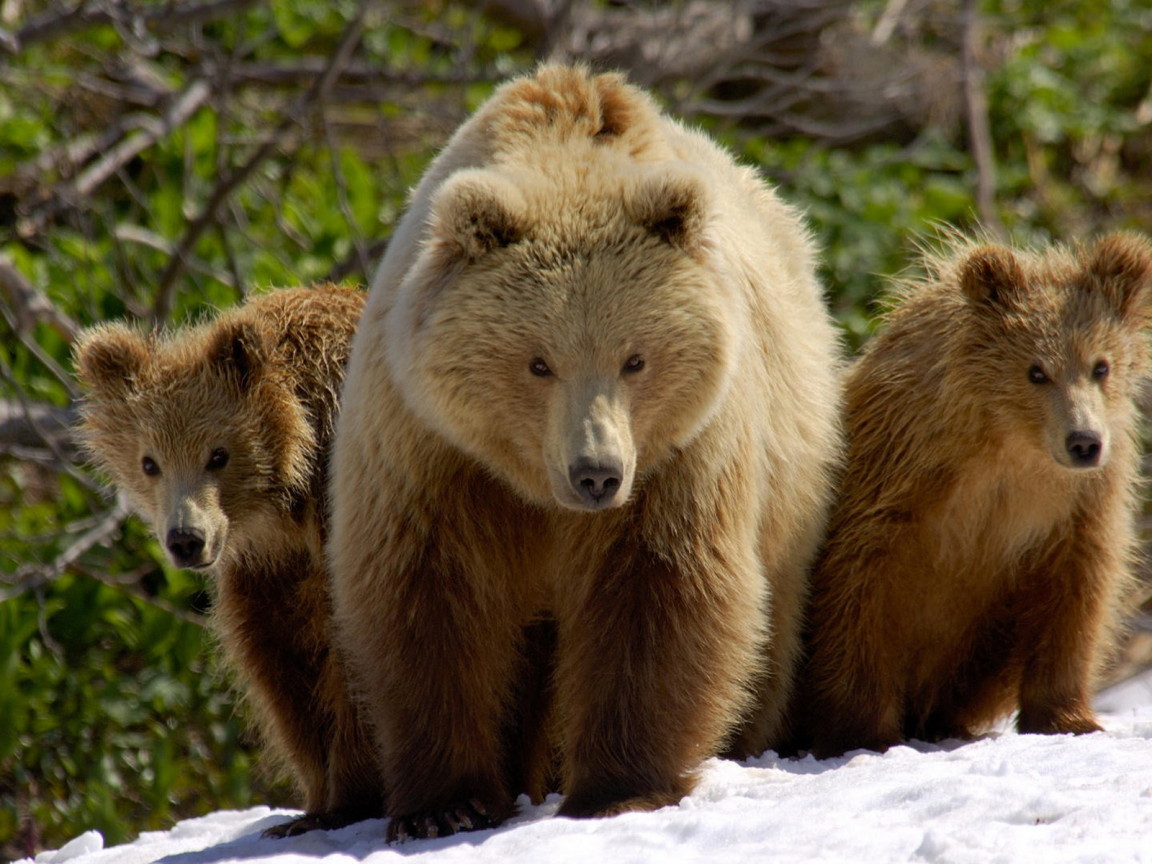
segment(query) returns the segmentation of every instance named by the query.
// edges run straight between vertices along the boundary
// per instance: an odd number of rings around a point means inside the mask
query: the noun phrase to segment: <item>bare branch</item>
[[[977,56],[979,32],[979,13],[977,0],[965,0],[963,10],[962,71],[970,146],[977,173],[976,201],[979,218],[986,228],[1002,241],[1007,240],[1007,232],[997,213],[995,203],[996,175],[995,155],[989,120],[987,99],[984,87],[984,71]]]
[[[71,181],[65,181],[53,189],[31,215],[21,220],[17,226],[17,235],[28,238],[40,233],[55,215],[87,197],[107,179],[122,168],[137,155],[186,123],[212,96],[210,86],[204,80],[195,80],[173,100],[165,112],[159,117],[143,114],[134,114],[127,117],[99,138],[103,155]],[[75,152],[75,156],[87,158],[92,154],[86,148]],[[79,162],[67,167],[70,173]]]
[[[170,31],[188,24],[214,20],[234,14],[256,4],[258,0],[212,0],[202,3],[191,3],[174,0],[163,4],[143,5],[134,9],[122,3],[92,3],[81,0],[68,10],[53,9],[40,15],[0,42],[0,47],[16,54],[29,45],[94,27],[120,23],[138,23],[161,32]]]
[[[211,89],[206,81],[194,80],[172,103],[160,118],[144,120],[145,128],[127,137],[79,175],[75,183],[75,191],[78,196],[87,196],[110,176],[129,162],[132,158],[187,122],[208,100],[211,95]]]
[[[350,59],[363,34],[366,3],[361,3],[354,18],[349,23],[323,74],[317,78],[302,97],[294,102],[278,126],[264,141],[249,159],[217,184],[200,214],[188,227],[167,266],[158,279],[157,298],[152,314],[153,321],[159,323],[167,319],[172,306],[176,282],[188,268],[190,253],[203,234],[214,222],[219,208],[259,165],[275,151],[295,128],[303,124],[316,108]]]
[[[112,507],[90,528],[79,535],[50,563],[43,565],[28,565],[19,569],[12,575],[0,575],[0,581],[6,582],[12,587],[0,592],[0,602],[29,591],[37,590],[56,579],[93,547],[105,542],[118,531],[131,511],[128,501],[122,494],[118,494]]]
[[[11,310],[14,330],[22,336],[28,334],[37,323],[46,323],[54,329],[69,343],[74,339],[80,328],[71,318],[59,310],[47,296],[32,285],[14,265],[7,256],[0,255],[0,295]]]
[[[12,448],[24,448],[28,451],[46,446],[69,457],[73,455],[74,448],[71,443],[71,430],[78,418],[76,410],[43,403],[14,402],[0,399],[0,452],[6,451],[11,452]]]

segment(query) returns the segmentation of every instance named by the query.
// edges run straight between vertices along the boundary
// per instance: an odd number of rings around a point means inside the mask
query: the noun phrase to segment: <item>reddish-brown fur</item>
[[[1148,371],[1147,326],[1152,250],[1146,239],[1115,234],[1086,249],[1026,253],[956,241],[945,255],[927,257],[928,278],[905,286],[880,333],[867,345],[847,384],[848,458],[825,549],[813,575],[809,648],[797,731],[821,757],[860,747],[883,750],[904,738],[972,737],[1017,709],[1020,732],[1081,733],[1100,729],[1089,704],[1093,681],[1110,649],[1130,583],[1138,470],[1136,389]],[[1075,449],[1096,435],[1103,451]]]
[[[329,585],[322,549],[327,535],[326,463],[350,341],[365,300],[361,292],[329,286],[312,289],[285,289],[258,296],[210,322],[148,337],[121,324],[99,325],[83,333],[75,351],[78,374],[88,390],[81,436],[96,463],[126,492],[166,546],[174,564],[215,573],[212,624],[269,744],[288,764],[304,798],[305,816],[275,830],[279,835],[343,823],[378,813],[382,790],[368,734],[350,698],[342,667],[331,645]]]

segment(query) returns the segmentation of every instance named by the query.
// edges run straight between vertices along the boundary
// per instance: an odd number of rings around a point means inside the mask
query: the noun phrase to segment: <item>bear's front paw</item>
[[[506,819],[508,814],[494,815],[480,800],[473,798],[465,802],[452,804],[442,808],[392,817],[388,827],[387,838],[389,843],[402,842],[411,839],[427,839],[448,836],[464,831],[481,830],[498,826]]]
[[[1086,734],[1103,731],[1092,712],[1086,709],[1042,710],[1022,710],[1017,720],[1017,730],[1023,734]]]
[[[583,792],[576,791],[566,797],[557,814],[562,817],[577,818],[598,818],[612,816],[627,812],[646,812],[677,804],[685,795],[686,791],[651,792],[644,794],[627,794],[593,791]]]

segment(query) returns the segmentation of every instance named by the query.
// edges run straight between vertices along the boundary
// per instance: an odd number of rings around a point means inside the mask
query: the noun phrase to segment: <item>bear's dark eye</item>
[[[148,476],[159,476],[161,472],[159,465],[150,456],[144,456],[141,461],[141,468],[144,474]]]
[[[211,455],[206,466],[209,471],[218,470],[224,467],[229,462],[229,454],[224,448],[217,448]]]
[[[538,377],[550,377],[553,373],[547,363],[541,358],[535,358],[529,363],[529,368],[532,374]]]
[[[1092,372],[1092,376],[1094,379],[1099,381],[1105,379],[1109,375],[1110,369],[1109,365],[1106,361],[1100,360],[1095,366]]]
[[[1043,384],[1049,381],[1048,377],[1039,365],[1033,365],[1028,371],[1028,379],[1031,383],[1038,384]]]
[[[629,357],[625,363],[622,370],[625,373],[636,373],[643,369],[645,365],[645,359],[639,354]]]

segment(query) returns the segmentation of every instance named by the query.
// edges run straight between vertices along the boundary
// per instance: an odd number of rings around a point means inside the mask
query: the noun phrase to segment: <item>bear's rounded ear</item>
[[[693,171],[671,169],[667,166],[662,166],[636,184],[626,204],[630,218],[638,225],[663,241],[689,254],[697,252],[703,242],[708,209],[707,190],[702,179]]]
[[[148,344],[140,333],[122,324],[115,323],[98,325],[81,332],[73,348],[74,363],[79,381],[97,396],[104,398],[122,398],[134,393],[150,355]]]
[[[515,185],[491,171],[467,169],[453,175],[442,185],[433,202],[430,223],[434,243],[452,259],[474,262],[496,248],[509,246],[519,241],[525,233],[525,204],[522,194]]]
[[[978,305],[990,305],[1004,307],[1026,289],[1024,273],[1015,255],[1006,247],[994,245],[984,245],[972,250],[961,265],[959,277],[962,290],[971,303]]]
[[[231,383],[243,390],[251,386],[257,379],[263,370],[266,358],[265,344],[261,331],[252,322],[241,320],[225,321],[216,324],[208,348],[209,363]]]
[[[1122,318],[1131,317],[1142,320],[1147,317],[1152,283],[1152,246],[1146,238],[1134,233],[1117,233],[1100,238],[1087,256],[1088,286],[1090,290],[1099,291],[1119,313]]]

